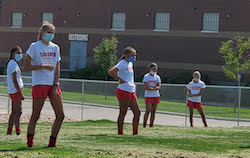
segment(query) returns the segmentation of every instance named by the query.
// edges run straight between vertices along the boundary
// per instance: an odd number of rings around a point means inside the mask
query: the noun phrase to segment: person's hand
[[[127,82],[121,79],[119,81],[120,84],[126,83]]]
[[[42,64],[42,68],[45,69],[50,70],[48,71],[52,71],[54,68],[54,66],[50,64]]]
[[[22,93],[20,95],[21,100],[25,100],[25,99]]]
[[[57,88],[58,87],[54,85],[52,91],[52,97],[54,97],[58,95],[59,95]]]

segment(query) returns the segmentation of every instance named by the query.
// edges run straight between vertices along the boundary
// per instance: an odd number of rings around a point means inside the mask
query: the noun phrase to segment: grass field
[[[238,112],[234,113],[234,109],[229,107],[222,107],[208,106],[204,105],[204,109],[207,116],[212,116],[228,118],[237,118],[237,113]],[[101,104],[114,106],[118,106],[118,102],[115,96],[108,96],[106,101],[104,96],[103,95],[85,94],[84,97],[84,102],[87,103]],[[185,103],[173,102],[165,101],[161,101],[161,102],[158,106],[158,110],[161,111],[176,112],[181,113],[185,113],[186,109],[186,105]],[[81,93],[67,92],[63,92],[63,98],[66,102],[67,101],[81,102],[82,98],[82,94]],[[240,117],[243,119],[250,119],[250,109],[241,109],[240,113],[241,113]],[[31,96],[31,89],[29,88],[24,88],[24,95],[27,96]],[[2,93],[6,93],[7,91],[7,87],[5,86],[0,86],[0,94]],[[145,99],[139,99],[139,102],[142,109],[145,109],[144,100]],[[198,114],[196,111],[194,113]]]
[[[174,157],[178,158],[193,157],[230,157],[235,158],[238,156],[247,157],[250,153],[250,128],[188,128],[182,127],[156,126],[153,128],[140,129],[140,136],[135,136],[131,135],[131,125],[127,124],[125,126],[125,135],[121,136],[116,134],[116,124],[113,122],[103,120],[99,121],[92,121],[69,123],[64,123],[58,139],[58,149],[53,149],[47,148],[48,138],[50,134],[51,123],[41,123],[37,125],[35,140],[35,149],[26,149],[26,138],[25,136],[27,124],[22,124],[23,134],[20,136],[5,136],[4,134],[8,124],[0,124],[0,157],[81,157],[97,157],[101,158],[108,157]]]

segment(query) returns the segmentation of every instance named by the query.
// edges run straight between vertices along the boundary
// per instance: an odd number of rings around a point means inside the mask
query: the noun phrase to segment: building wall
[[[41,20],[42,12],[50,12],[54,13],[54,23],[57,28],[56,33],[55,42],[60,45],[62,58],[62,69],[69,69],[69,48],[70,42],[68,39],[68,33],[88,34],[87,55],[87,65],[92,65],[93,48],[100,42],[103,37],[110,37],[113,33],[117,36],[119,41],[118,56],[121,56],[121,51],[124,47],[129,45],[135,47],[138,52],[138,61],[135,65],[138,71],[144,72],[148,64],[152,61],[158,62],[162,72],[172,74],[182,71],[192,71],[196,69],[203,71],[211,76],[215,80],[226,80],[220,66],[224,63],[219,54],[218,49],[222,42],[232,38],[238,35],[249,37],[250,33],[250,21],[248,20],[250,15],[250,0],[244,0],[239,1],[231,0],[191,0],[187,1],[179,0],[116,0],[73,0],[69,1],[63,0],[44,1],[24,0],[20,1],[16,0],[2,0],[0,23],[0,62],[4,63],[9,54],[8,53],[11,48],[16,45],[20,45],[25,52],[32,41],[36,41],[36,37],[38,29],[41,24]],[[220,13],[220,22],[219,33],[210,34],[201,32],[202,26],[202,12],[216,12]],[[155,12],[170,12],[170,32],[157,32],[153,31],[154,28]],[[115,31],[111,30],[112,18],[112,12],[126,12],[126,31]],[[23,27],[18,29],[10,28],[11,24],[12,12],[23,12]],[[227,17],[228,13],[232,15],[230,18]]]

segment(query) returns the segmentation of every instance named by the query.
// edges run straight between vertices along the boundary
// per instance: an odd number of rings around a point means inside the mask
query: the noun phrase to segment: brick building
[[[126,46],[132,46],[136,48],[138,52],[138,60],[135,65],[136,73],[144,73],[149,63],[153,61],[159,63],[161,74],[175,75],[181,72],[199,70],[213,80],[223,81],[227,79],[222,71],[221,66],[224,62],[219,54],[218,49],[222,41],[227,40],[239,35],[249,37],[250,33],[250,0],[191,0],[187,1],[183,0],[83,0],[55,0],[51,1],[47,0],[40,1],[28,0],[0,0],[0,64],[5,64],[9,55],[9,51],[13,46],[18,45],[22,47],[23,51],[26,51],[32,41],[36,41],[37,32],[43,20],[51,21],[57,27],[55,41],[61,47],[62,65],[63,71],[72,71],[77,67],[81,67],[90,66],[93,62],[93,48],[100,42],[103,37],[109,37],[114,34],[118,37],[119,43],[119,57],[122,49]],[[243,80],[248,80],[250,71],[245,74]]]

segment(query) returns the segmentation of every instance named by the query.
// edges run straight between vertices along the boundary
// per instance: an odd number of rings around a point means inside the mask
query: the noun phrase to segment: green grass
[[[237,118],[237,110],[235,114],[234,109],[235,108],[227,107],[222,107],[210,106],[204,105],[204,110],[207,116],[212,116],[228,118]],[[85,94],[84,97],[84,102],[87,103],[101,104],[114,106],[118,106],[118,102],[115,96],[108,96],[106,101],[104,96],[103,95]],[[158,106],[157,110],[162,111],[185,113],[186,111],[186,104],[177,102],[161,101],[161,102]],[[63,99],[66,101],[82,102],[82,95],[81,93],[69,92],[63,92]],[[250,119],[250,109],[244,109],[242,108],[240,112],[241,113],[240,117],[243,119]],[[31,89],[29,88],[24,88],[24,92],[25,96],[31,96]],[[7,87],[5,86],[0,86],[0,94],[6,93],[7,91]],[[139,102],[142,109],[145,109],[144,99],[139,99]],[[196,112],[195,110],[195,114],[199,114]]]
[[[63,123],[63,125],[58,138],[57,149],[46,148],[50,133],[51,123],[40,123],[37,125],[35,139],[35,149],[26,149],[26,135],[27,124],[22,124],[21,126],[24,130],[22,136],[5,136],[5,131],[7,127],[7,124],[0,124],[0,157],[83,157],[97,157],[101,158],[106,157],[184,157],[191,153],[194,157],[194,152],[197,157],[201,157],[202,153],[208,156],[230,154],[235,155],[250,154],[250,128],[192,128],[163,126],[156,126],[153,128],[140,128],[140,136],[135,136],[131,135],[132,130],[130,124],[125,124],[125,135],[121,136],[116,134],[116,123],[110,121],[103,120],[99,121],[92,121],[68,123]]]

